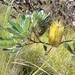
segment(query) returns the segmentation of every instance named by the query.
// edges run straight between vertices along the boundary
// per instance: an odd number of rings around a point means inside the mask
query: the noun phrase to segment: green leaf
[[[3,48],[2,50],[6,51],[13,50],[12,48]]]
[[[47,14],[44,14],[42,17],[42,19],[45,19],[47,16]]]
[[[43,47],[46,52],[47,50],[47,45],[45,44],[43,44]]]
[[[34,13],[31,18],[30,28],[35,27],[37,25],[38,21],[38,19],[37,15],[38,17],[37,12],[34,12]]]
[[[20,33],[21,32],[22,34],[23,30],[22,27],[20,25],[16,25],[16,26]]]
[[[27,32],[29,28],[30,23],[30,19],[29,16],[26,16],[25,22],[24,25],[24,31]]]
[[[8,42],[10,41],[3,40],[2,42],[1,40],[0,48],[4,48],[9,46]]]
[[[71,59],[72,62],[75,62],[75,56],[72,56]]]
[[[21,36],[20,33],[19,33],[16,31],[10,28],[6,28],[8,32],[12,33],[14,35]]]
[[[39,18],[43,19],[42,18],[44,14],[44,11],[42,9],[38,14]]]
[[[25,15],[23,15],[22,18],[23,19],[25,20]]]
[[[23,37],[17,36],[12,36],[12,39],[23,39]]]
[[[13,29],[19,32],[19,31],[16,26],[16,23],[12,22],[13,21],[8,20],[8,23],[11,25]]]
[[[15,53],[19,50],[17,50],[14,51],[12,50],[17,49],[21,50],[19,49],[23,47],[21,46],[13,46],[15,47],[7,48],[3,48],[2,50],[7,51],[11,51],[13,52],[10,53]]]
[[[1,50],[8,51],[15,49],[16,47],[15,46],[11,48],[4,48]]]
[[[29,29],[35,28],[37,24],[38,20],[35,20],[35,21],[31,23]]]
[[[2,44],[0,44],[0,47],[1,49],[4,48],[6,47]]]
[[[45,19],[40,22],[40,25],[41,27],[45,25],[46,23],[46,26],[49,21],[49,17],[46,17]]]
[[[0,40],[5,40],[5,38],[1,36],[0,35]]]
[[[6,30],[4,27],[0,26],[0,29]]]
[[[69,45],[65,42],[63,44],[64,46],[70,53],[75,54]]]
[[[75,42],[73,42],[73,43],[74,53],[75,51]]]
[[[22,27],[23,30],[24,26],[25,18],[24,14],[21,18],[20,23],[21,28]]]
[[[75,42],[73,42],[73,46],[75,49]]]
[[[43,14],[42,18],[43,20],[50,16],[50,11],[48,14],[46,13]]]
[[[32,15],[32,18],[38,19],[38,14],[35,10]]]

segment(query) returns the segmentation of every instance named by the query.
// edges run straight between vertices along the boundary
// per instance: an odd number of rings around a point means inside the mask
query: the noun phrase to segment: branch
[[[31,38],[27,37],[27,39],[34,43],[40,43],[44,44],[51,45],[51,44],[41,41],[42,40],[38,41],[32,40]]]
[[[40,40],[41,41],[37,41],[30,39],[32,38],[27,37],[27,39],[34,43],[40,43],[48,45],[52,45],[50,43],[44,42]],[[70,42],[75,41],[75,40],[68,40],[60,42],[60,44],[58,45],[60,45],[65,42]]]
[[[59,44],[61,44],[65,42],[70,42],[75,41],[75,40],[65,40],[67,41],[63,41]]]
[[[52,46],[45,54],[45,55],[49,55],[47,54],[52,50]]]
[[[36,37],[39,41],[40,43],[41,41],[35,31],[33,31]]]

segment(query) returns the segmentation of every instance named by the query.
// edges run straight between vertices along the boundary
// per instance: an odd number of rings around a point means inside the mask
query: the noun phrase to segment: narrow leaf
[[[20,23],[20,25],[23,29],[24,27],[25,17],[24,14],[21,18]]]
[[[12,22],[13,21],[8,20],[8,23],[11,25],[13,29],[19,32],[19,31],[16,26],[16,23]]]
[[[72,56],[71,59],[72,62],[75,62],[75,56]]]
[[[16,25],[16,26],[20,33],[21,32],[22,34],[23,30],[22,27],[20,25]]]
[[[30,18],[27,16],[25,20],[24,27],[24,31],[27,32],[30,24]]]
[[[32,18],[38,19],[38,14],[35,10],[32,15]]]
[[[75,51],[75,42],[73,42],[73,43],[74,53]]]
[[[18,32],[13,30],[14,29],[8,28],[7,27],[7,31],[18,36],[21,36]]]
[[[5,38],[1,36],[0,35],[0,40],[5,40]]]
[[[45,44],[43,44],[43,47],[46,52],[47,50],[47,45]]]
[[[50,11],[48,14],[46,13],[45,12],[42,18],[43,19],[44,19],[50,16]]]
[[[65,42],[63,44],[66,49],[71,53],[74,54],[74,53],[70,46]]]
[[[39,18],[43,19],[42,18],[44,14],[44,11],[42,9],[38,14]]]
[[[23,19],[25,20],[25,15],[23,15],[22,18]]]
[[[14,49],[6,48],[1,49],[5,51],[13,50]]]
[[[5,48],[5,46],[1,44],[0,45],[1,50],[3,48]]]
[[[0,26],[0,29],[6,30],[4,27]]]
[[[15,47],[11,47],[13,48],[4,48],[1,50],[8,51],[15,49]]]

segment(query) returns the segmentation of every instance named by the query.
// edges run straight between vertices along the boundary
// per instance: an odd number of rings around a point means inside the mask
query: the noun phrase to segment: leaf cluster
[[[2,48],[4,50],[14,50],[12,49],[22,47],[31,43],[28,43],[31,41],[31,37],[33,36],[34,29],[36,31],[37,28],[39,32],[39,29],[38,28],[42,29],[40,27],[50,21],[49,20],[50,13],[45,13],[43,10],[39,12],[34,11],[33,14],[26,14],[21,17],[19,21],[19,24],[18,22],[14,22],[10,20],[8,20],[8,22],[10,26],[10,27],[5,28],[1,26],[0,25],[0,29],[2,29],[8,32],[9,32],[10,38],[5,38],[2,36],[0,36],[1,43],[0,48]],[[37,36],[36,32],[35,35]]]

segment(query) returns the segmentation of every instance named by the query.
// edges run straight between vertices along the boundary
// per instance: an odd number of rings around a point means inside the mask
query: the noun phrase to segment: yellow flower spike
[[[64,28],[61,22],[62,21],[56,21],[52,22],[52,23],[50,27],[49,34],[49,43],[53,46],[58,46],[60,44],[64,30]]]

